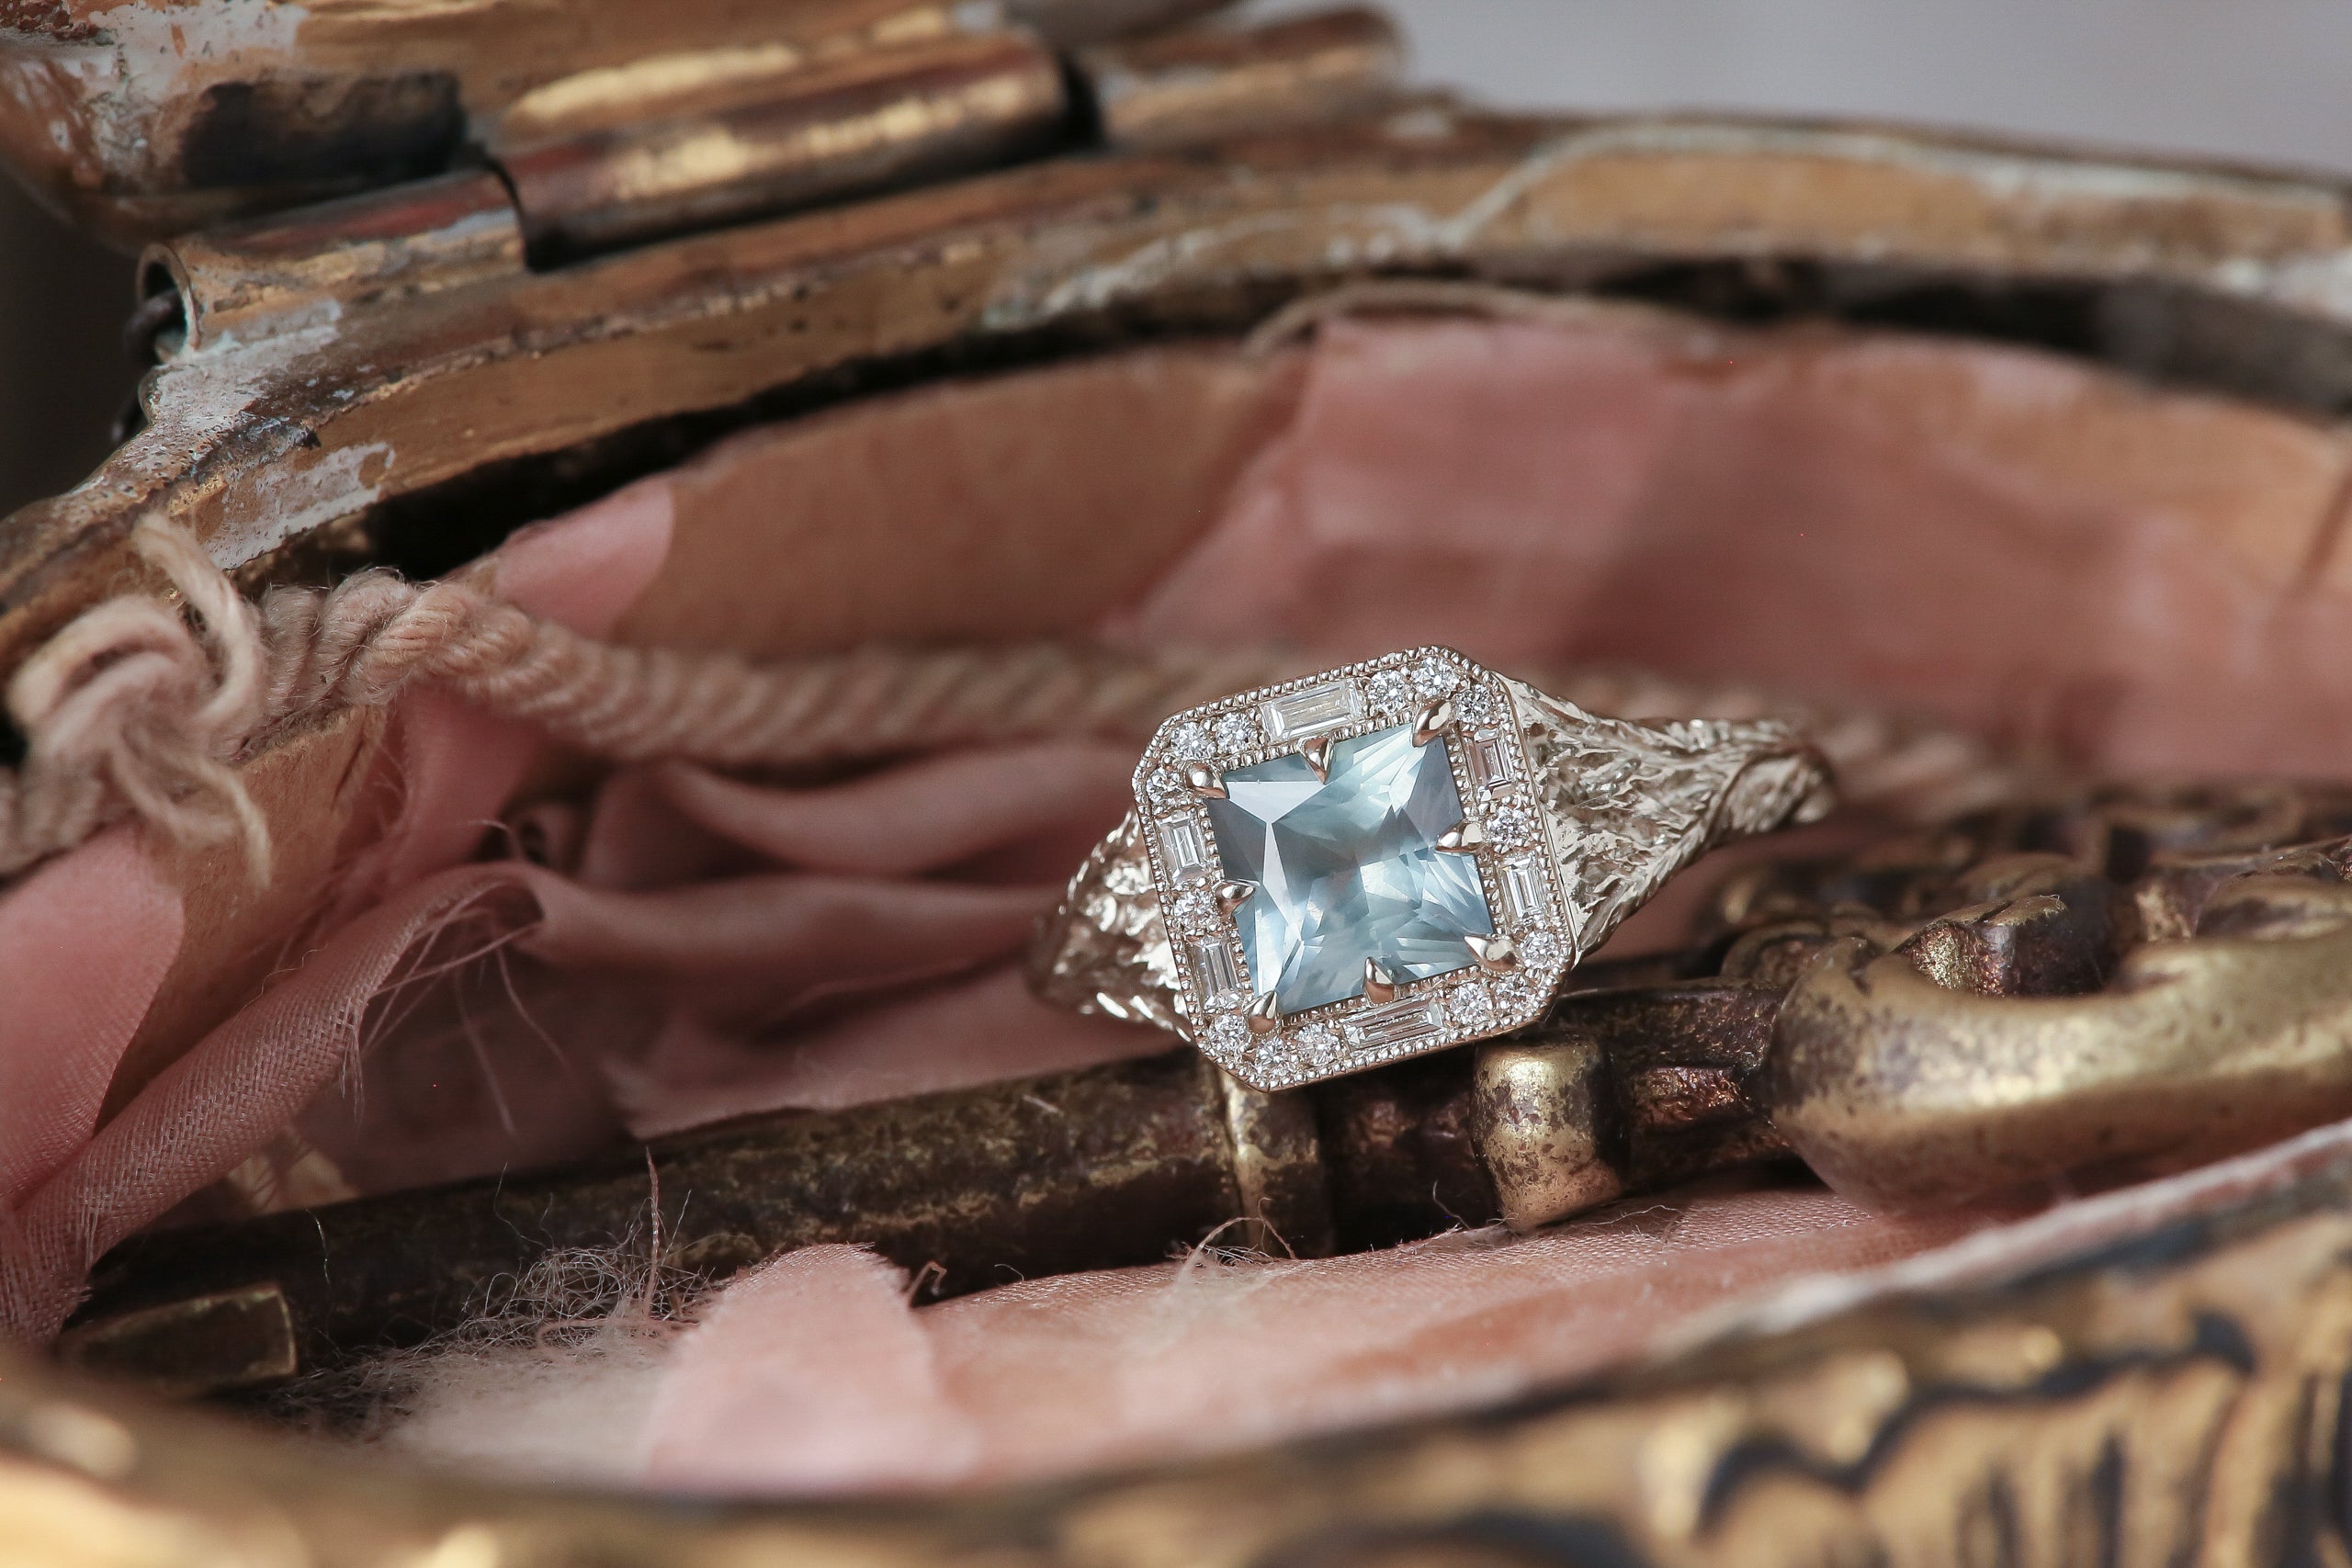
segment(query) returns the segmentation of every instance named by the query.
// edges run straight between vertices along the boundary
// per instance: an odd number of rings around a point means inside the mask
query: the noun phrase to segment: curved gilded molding
[[[730,410],[856,367],[944,350],[1016,356],[1111,314],[1230,329],[1254,318],[1269,299],[1362,272],[1481,271],[1581,287],[1672,262],[1767,259],[1895,278],[2165,290],[2229,312],[2232,353],[2187,368],[2319,407],[2336,405],[2343,372],[2312,335],[2352,324],[2352,240],[2341,191],[2305,180],[2138,164],[1888,130],[1686,120],[1549,121],[1433,109],[1231,144],[1218,152],[1067,159],[544,270],[463,248],[465,276],[446,287],[288,300],[271,323],[233,273],[261,262],[213,252],[198,292],[247,299],[247,333],[168,359],[141,390],[148,423],[79,488],[17,512],[0,533],[0,665],[137,571],[126,546],[135,518],[157,510],[192,528],[223,567],[244,567],[305,537],[346,538],[382,507],[501,464],[561,452],[683,416]]]
[[[25,1568],[178,1567],[331,1560],[355,1567],[594,1561],[634,1568],[704,1568],[757,1560],[886,1568],[945,1563],[1144,1568],[1165,1564],[1506,1563],[1618,1568],[2000,1562],[2032,1568],[2080,1565],[2341,1561],[2346,1540],[2344,1436],[2352,1376],[2352,1136],[2334,1132],[2161,1187],[2120,1194],[1857,1280],[1796,1292],[1645,1368],[1469,1416],[1427,1420],[1144,1472],[939,1500],[710,1508],[480,1484],[298,1448],[215,1419],[141,1409],[12,1359],[0,1378],[0,1556]]]

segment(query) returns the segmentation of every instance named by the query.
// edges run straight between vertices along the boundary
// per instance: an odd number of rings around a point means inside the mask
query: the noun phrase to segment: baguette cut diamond
[[[1435,1041],[1445,1033],[1444,1009],[1441,998],[1419,996],[1362,1013],[1351,1021],[1346,1033],[1352,1043],[1374,1051],[1419,1046]]]
[[[1294,740],[1351,723],[1363,716],[1362,700],[1356,681],[1342,678],[1266,701],[1261,707],[1265,729],[1275,741]]]
[[[1191,943],[1192,962],[1204,997],[1212,1007],[1220,1007],[1239,991],[1242,982],[1229,944],[1222,939],[1205,939]]]
[[[1252,983],[1260,995],[1272,990],[1282,1013],[1298,1012],[1362,995],[1367,959],[1400,980],[1417,980],[1466,967],[1474,961],[1463,938],[1496,931],[1473,857],[1439,852],[1437,838],[1464,819],[1460,798],[1444,744],[1415,746],[1407,725],[1342,741],[1331,748],[1328,778],[1319,778],[1303,757],[1289,755],[1223,774],[1227,797],[1205,804],[1225,876],[1256,887],[1235,912]]]
[[[1192,884],[1204,879],[1210,866],[1210,853],[1203,829],[1197,820],[1190,818],[1179,818],[1166,823],[1161,829],[1162,849],[1170,878],[1180,884]]]

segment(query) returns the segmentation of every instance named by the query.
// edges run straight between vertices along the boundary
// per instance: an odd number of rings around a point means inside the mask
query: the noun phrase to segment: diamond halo
[[[1542,822],[1505,817],[1507,848],[1487,833],[1481,818],[1509,806],[1510,784],[1531,777],[1525,741],[1502,680],[1453,650],[1426,646],[1237,695],[1178,714],[1162,724],[1135,772],[1141,834],[1171,928],[1178,1009],[1196,1043],[1228,1071],[1259,1089],[1277,1089],[1510,1032],[1535,1021],[1575,953],[1551,854],[1541,852]],[[1387,952],[1396,961],[1344,986],[1326,964],[1316,984],[1292,992],[1310,1004],[1283,1014],[1266,1004],[1282,979],[1254,973],[1272,957],[1315,945]],[[1324,893],[1339,888],[1354,898],[1347,916],[1270,846],[1287,837]],[[1294,800],[1314,810],[1319,794],[1341,797],[1303,829],[1273,827]],[[1442,748],[1445,767],[1435,776],[1396,738],[1401,727],[1416,746]],[[1167,787],[1188,768],[1206,769],[1213,793]],[[1206,846],[1207,863],[1170,864],[1170,843]],[[1456,812],[1467,843],[1449,845],[1433,816]],[[1417,783],[1409,801],[1372,793],[1408,774]],[[1237,979],[1253,1010],[1244,1025],[1225,980]],[[1219,817],[1227,836],[1261,831],[1263,844],[1220,844]],[[1348,859],[1350,844],[1384,857],[1370,871]],[[1259,817],[1233,808],[1234,792],[1253,790]],[[1441,713],[1445,722],[1424,740],[1418,723]],[[1207,902],[1198,896],[1204,877],[1227,895]],[[1281,919],[1262,905],[1286,897]],[[1244,920],[1265,929],[1245,937]]]

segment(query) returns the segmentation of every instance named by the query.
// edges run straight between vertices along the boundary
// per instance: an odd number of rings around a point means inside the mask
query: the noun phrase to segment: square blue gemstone
[[[1464,938],[1495,931],[1473,857],[1438,851],[1435,840],[1464,818],[1444,743],[1413,744],[1410,727],[1400,725],[1333,746],[1328,779],[1318,779],[1305,759],[1293,754],[1223,774],[1227,797],[1206,803],[1226,877],[1256,885],[1236,913],[1253,985],[1261,995],[1271,989],[1286,1015],[1361,995],[1367,958],[1400,979],[1419,979],[1466,967],[1474,961]]]

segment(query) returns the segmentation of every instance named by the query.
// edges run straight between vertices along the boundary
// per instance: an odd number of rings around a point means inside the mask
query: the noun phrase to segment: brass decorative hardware
[[[71,6],[17,8],[0,42],[0,152],[40,195],[75,220],[127,246],[244,217],[447,173],[475,138],[515,140],[560,125],[649,120],[658,107],[784,67],[824,68],[860,55],[981,32],[1028,31],[1055,50],[1069,50],[1167,28],[1217,9],[1226,0],[1012,0],[1007,4],[956,5],[940,0],[810,0],[750,8],[734,0],[576,0],[554,9],[527,0],[458,0],[436,6],[181,6],[156,12]]]
[[[1402,46],[1393,24],[1376,11],[1354,9],[1318,14],[1250,30],[1204,28],[1153,35],[1082,51],[1075,56],[1092,93],[1104,140],[1114,145],[1144,148],[1206,141],[1229,132],[1330,120],[1376,107],[1391,95],[1402,67]]]
[[[142,264],[143,288],[151,298],[176,295],[179,305],[156,349],[164,358],[339,321],[346,311],[411,308],[429,295],[517,274],[525,267],[525,235],[506,186],[492,172],[473,171],[399,186],[287,213],[221,226],[150,248]]]
[[[811,48],[776,39],[662,53],[547,82],[505,107],[482,150],[489,167],[401,183],[322,204],[210,228],[151,246],[141,272],[149,297],[175,291],[182,303],[176,328],[152,335],[166,355],[341,320],[345,310],[406,308],[421,295],[523,272],[527,249],[543,263],[961,175],[1078,145],[1081,119],[1111,144],[1163,145],[1362,111],[1392,92],[1401,62],[1391,27],[1371,12],[1343,11],[1257,28],[1168,35],[1145,45],[1104,45],[1066,60],[1041,35],[1021,28],[966,32],[931,19],[850,47]],[[1068,94],[1073,82],[1091,96],[1083,113]]]
[[[591,251],[1007,163],[1053,144],[1069,112],[1060,61],[1041,40],[1006,31],[865,51],[822,65],[786,64],[766,74],[729,80],[713,100],[571,136],[493,148],[492,156],[511,186],[522,225],[541,254]]]

